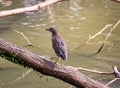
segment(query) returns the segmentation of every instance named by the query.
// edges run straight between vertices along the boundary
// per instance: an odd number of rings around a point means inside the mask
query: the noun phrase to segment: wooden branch
[[[12,15],[19,14],[27,12],[36,11],[40,10],[40,9],[55,3],[62,1],[65,1],[63,0],[48,0],[44,2],[30,7],[27,7],[15,9],[12,10],[0,11],[0,18],[3,17]]]
[[[80,67],[74,69],[86,71],[99,74],[104,75],[113,75],[114,73],[115,76],[116,77],[105,85],[108,86],[117,80],[120,80],[120,71],[118,67],[116,66],[111,67],[113,68],[113,72],[104,72],[93,70]]]
[[[19,77],[11,82],[11,84],[17,81],[26,77],[32,70],[33,69],[30,69],[26,72],[22,73],[22,76]]]
[[[89,35],[89,39],[88,39],[87,43],[92,39],[96,37],[101,34],[102,34],[103,31],[108,27],[112,26],[113,25],[109,24],[107,25],[101,30],[97,33],[93,35],[94,36]]]
[[[23,38],[27,41],[29,45],[27,46],[33,46],[31,42],[29,40],[23,33],[16,30],[12,30],[21,35],[22,35]]]
[[[120,20],[118,20],[116,24],[111,28],[109,33],[107,35],[105,39],[100,47],[97,52],[92,55],[95,55],[97,54],[100,53],[104,46],[106,42],[115,28],[120,24]]]
[[[104,41],[104,43],[107,41],[113,31],[120,23],[120,19],[119,19],[116,24],[112,27],[110,31],[106,37]]]
[[[0,38],[0,56],[2,57],[6,57],[4,58],[17,64],[25,65],[23,66],[27,67],[25,66],[32,68],[37,71],[43,74],[55,77],[56,78],[60,79],[73,85],[79,88],[109,88],[103,84],[93,80],[86,76],[82,74],[77,70],[75,68],[69,67],[64,66],[59,64],[56,64],[48,59],[37,55],[25,49],[18,46],[12,44]]]
[[[89,41],[93,39],[104,32],[107,28],[112,26],[112,24],[107,24],[104,28],[95,34],[91,36],[90,34],[89,37],[87,41],[82,44],[78,47],[71,49],[72,50],[83,47],[85,45],[89,43]]]
[[[106,86],[108,86],[120,78],[114,78],[114,79],[107,83]]]
[[[107,28],[112,26],[112,24],[107,24],[104,28],[95,34],[91,36],[90,34],[88,40],[81,45],[81,46],[71,49],[72,50],[77,49],[75,48],[80,48],[89,43],[89,41],[93,39],[104,32]],[[115,28],[120,24],[120,18],[115,25],[111,28],[109,33],[107,35],[105,39],[100,47],[97,52],[96,52],[91,55],[95,55],[99,53],[100,53],[104,46],[106,42]]]
[[[103,75],[113,75],[115,73],[113,72],[104,72],[93,70],[88,69],[80,67],[76,69],[81,70],[90,72]]]
[[[114,66],[112,67],[116,78],[115,78],[106,84],[106,86],[108,86],[117,80],[120,79],[120,71],[118,67],[116,66]]]

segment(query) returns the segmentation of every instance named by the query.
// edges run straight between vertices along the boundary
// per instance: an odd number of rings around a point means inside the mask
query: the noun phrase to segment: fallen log
[[[56,64],[48,59],[37,55],[31,52],[26,49],[15,45],[4,40],[0,38],[0,56],[14,63],[19,64],[25,67],[29,67],[32,68],[37,71],[45,75],[51,76],[59,79],[64,81],[65,82],[69,83],[79,88],[109,88],[103,84],[92,79],[84,75],[74,68],[75,67],[69,66],[61,66],[60,64]]]

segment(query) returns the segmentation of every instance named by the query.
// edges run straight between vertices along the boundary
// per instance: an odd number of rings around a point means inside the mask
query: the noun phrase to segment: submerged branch
[[[91,54],[94,55],[95,55],[100,53],[104,46],[104,43],[102,43],[102,44],[96,53]]]
[[[112,24],[109,24],[107,25],[101,30],[97,33],[92,36],[89,36],[89,38],[87,42],[87,43],[92,39],[103,33],[103,30],[104,32],[106,28],[107,30],[107,28],[112,26]]]
[[[118,20],[118,22],[113,26],[108,34],[105,39],[104,42],[106,42],[115,28],[120,24],[120,20]]]
[[[104,41],[101,46],[95,54],[92,55],[95,55],[97,54],[100,53],[104,46],[106,42],[115,28],[119,25],[117,24],[120,24],[120,19],[111,29],[109,33],[107,35]]]
[[[89,41],[93,39],[103,33],[103,30],[104,32],[107,28],[112,26],[112,24],[107,24],[104,28],[95,34],[91,36],[90,34],[88,40],[78,47],[74,48],[74,49],[83,47],[85,45],[89,43]],[[73,50],[73,49],[72,48],[72,50]]]
[[[107,83],[106,86],[108,86],[120,78],[114,78],[114,79]]]
[[[22,76],[19,77],[10,83],[13,83],[21,79],[22,79],[28,75],[32,70],[31,68],[30,70],[29,70],[26,72],[22,73]]]
[[[23,38],[27,41],[29,45],[27,46],[33,46],[31,42],[29,40],[23,33],[16,30],[12,30],[21,35],[22,35]]]

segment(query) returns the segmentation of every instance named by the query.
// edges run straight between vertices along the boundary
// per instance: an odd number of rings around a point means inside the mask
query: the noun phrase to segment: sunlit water
[[[105,45],[101,53],[92,57],[91,54],[95,53],[99,48],[101,46],[101,42],[103,42],[110,30],[108,27],[102,34],[101,34],[93,39],[87,44],[81,47],[80,46],[88,40],[89,36],[89,35],[93,35],[97,33],[104,28],[107,24],[111,24],[114,25],[120,18],[120,4],[116,2],[109,0],[70,0],[72,1],[68,1],[60,2],[54,5],[51,5],[51,7],[44,8],[37,12],[28,12],[24,14],[11,16],[3,18],[0,19],[0,38],[2,38],[17,45],[24,47],[33,52],[39,55],[44,56],[51,57],[51,60],[55,60],[56,56],[51,46],[51,35],[52,34],[47,31],[44,30],[49,27],[53,26],[57,28],[60,35],[63,37],[67,44],[68,48],[68,55],[69,57],[67,61],[63,61],[65,65],[71,65],[77,67],[82,67],[100,71],[106,71],[111,72],[112,70],[112,66],[116,65],[120,68],[120,33],[119,28],[120,30],[120,25],[117,26],[105,44]],[[38,76],[42,76],[39,73],[39,75],[35,72],[30,72],[27,76],[22,79],[15,81],[18,77],[22,76],[22,73],[26,72],[29,70],[14,64],[2,59],[0,59],[0,88],[68,88],[72,85],[70,85],[59,80],[54,78],[45,76],[41,78]],[[40,1],[28,0],[16,0],[18,1],[13,0],[13,4],[11,6],[5,7],[3,3],[0,3],[0,8],[1,10],[17,8],[19,7],[30,6],[37,3],[41,3]],[[103,76],[83,71],[80,71],[84,74],[96,80],[98,80],[104,83],[106,83],[114,79],[114,76]],[[19,34],[14,31],[15,30],[16,30],[23,33],[32,43],[35,47],[25,47],[25,45],[29,45],[28,44],[24,38]],[[113,88],[120,88],[120,85],[119,80],[110,85]]]

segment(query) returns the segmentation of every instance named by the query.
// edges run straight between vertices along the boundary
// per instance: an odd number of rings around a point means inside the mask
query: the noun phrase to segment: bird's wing
[[[68,58],[67,57],[67,48],[65,43],[61,37],[60,36],[56,36],[53,40],[52,38],[53,46],[53,47],[57,55],[58,56],[59,56],[64,59]]]

